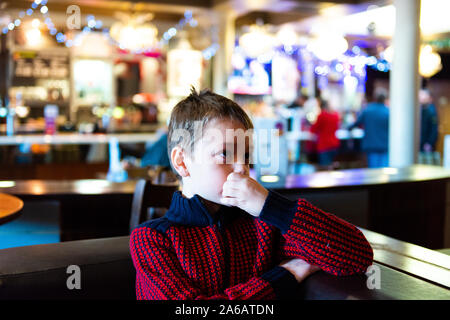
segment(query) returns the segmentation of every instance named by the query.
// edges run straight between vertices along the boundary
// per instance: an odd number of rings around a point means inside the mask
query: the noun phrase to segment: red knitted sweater
[[[334,275],[350,275],[364,272],[372,263],[373,251],[361,231],[354,226],[331,214],[324,212],[302,199],[291,201],[271,190],[259,217],[255,218],[235,207],[230,208],[224,206],[213,216],[207,211],[198,195],[186,200],[179,191],[174,194],[170,209],[163,218],[148,221],[135,229],[132,233],[130,239],[131,256],[136,270],[136,291],[137,299],[185,299],[273,299],[291,297],[297,288],[295,277],[288,271],[278,265],[283,260],[291,258],[301,258],[312,264],[320,266],[322,270]]]

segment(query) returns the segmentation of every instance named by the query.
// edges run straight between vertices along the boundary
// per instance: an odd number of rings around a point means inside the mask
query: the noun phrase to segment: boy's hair
[[[202,129],[212,120],[220,119],[233,120],[241,122],[246,130],[253,129],[253,125],[250,119],[243,109],[235,102],[225,97],[212,92],[208,88],[197,93],[194,87],[191,87],[191,94],[176,105],[172,111],[168,131],[168,152],[170,161],[172,149],[177,146],[181,146],[185,151],[190,152],[193,148],[196,141],[194,141],[196,127],[194,125],[195,123],[200,124]],[[191,141],[185,141],[185,139],[177,139],[172,137],[175,130],[180,129],[186,130],[191,138]]]

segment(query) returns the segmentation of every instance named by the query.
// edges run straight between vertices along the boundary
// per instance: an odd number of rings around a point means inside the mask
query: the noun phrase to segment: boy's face
[[[195,144],[192,152],[192,156],[186,156],[185,164],[190,176],[183,178],[183,188],[190,188],[191,195],[196,194],[205,199],[216,203],[220,203],[223,185],[230,173],[237,172],[249,176],[249,159],[251,154],[252,140],[252,130],[246,131],[244,126],[240,121],[220,119],[211,121],[204,129],[202,137]]]

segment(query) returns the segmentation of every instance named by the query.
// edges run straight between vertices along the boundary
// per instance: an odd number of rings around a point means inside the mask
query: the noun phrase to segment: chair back
[[[163,216],[169,207],[172,199],[173,193],[179,189],[179,182],[172,182],[165,184],[158,184],[154,183],[150,180],[145,179],[141,179],[137,181],[133,197],[130,221],[130,232],[144,221]]]

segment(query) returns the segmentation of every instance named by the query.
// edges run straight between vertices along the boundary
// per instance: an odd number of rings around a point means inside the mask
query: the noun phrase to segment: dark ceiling
[[[277,25],[293,21],[299,21],[305,18],[317,15],[322,8],[329,7],[336,4],[346,5],[354,10],[359,11],[363,10],[370,4],[374,4],[386,3],[386,0],[374,0],[370,1],[364,0],[311,0],[307,1],[291,0],[262,0],[258,1],[240,0],[138,0],[119,1],[98,0],[48,0],[47,5],[52,12],[65,12],[68,6],[75,4],[79,6],[82,12],[88,12],[95,15],[112,16],[117,11],[135,11],[140,12],[148,11],[154,13],[154,20],[167,21],[178,21],[186,9],[206,12],[211,9],[224,10],[232,9],[236,13],[238,17],[236,22],[237,26],[245,24],[254,23],[258,18],[263,20],[266,23]],[[25,9],[29,8],[32,0],[1,0],[6,9],[10,8],[14,9]]]

